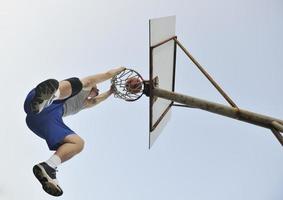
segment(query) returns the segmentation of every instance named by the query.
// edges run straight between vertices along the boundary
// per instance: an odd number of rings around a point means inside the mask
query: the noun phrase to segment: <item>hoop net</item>
[[[135,101],[137,100],[143,95],[144,85],[143,83],[144,81],[140,74],[134,70],[130,69],[125,69],[120,73],[115,76],[111,79],[111,83],[114,91],[114,96],[118,98],[120,98],[126,101]],[[140,80],[142,87],[140,91],[136,93],[132,93],[127,90],[126,85],[127,80],[131,79],[132,78],[136,78]]]

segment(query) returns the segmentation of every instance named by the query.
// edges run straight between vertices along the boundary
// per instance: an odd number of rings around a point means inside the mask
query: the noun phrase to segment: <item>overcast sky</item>
[[[26,94],[39,82],[48,78],[63,79],[74,76],[81,77],[105,71],[116,66],[127,66],[135,69],[148,79],[148,19],[158,17],[176,15],[177,22],[176,31],[179,39],[234,100],[239,107],[283,119],[282,75],[283,71],[283,4],[281,0],[162,0],[144,0],[140,1],[122,0],[83,0],[79,1],[61,0],[0,0],[0,88],[1,94],[0,159],[0,200],[24,200],[55,199],[44,192],[32,173],[33,165],[49,158],[51,154],[43,140],[39,138],[26,127],[23,105]],[[65,122],[87,142],[82,153],[59,167],[58,178],[64,191],[63,200],[91,199],[108,200],[189,200],[252,200],[283,200],[283,152],[281,146],[269,130],[195,109],[173,108],[171,119],[151,150],[148,150],[148,100],[146,96],[134,103],[128,103],[112,97],[109,100],[90,110],[83,111],[77,115],[65,118]],[[176,91],[193,96],[225,104],[224,100],[200,73],[179,50],[177,56]],[[99,86],[103,91],[109,88],[109,81]]]

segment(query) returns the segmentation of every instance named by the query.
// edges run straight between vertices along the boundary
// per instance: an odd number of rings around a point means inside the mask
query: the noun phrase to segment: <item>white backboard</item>
[[[176,20],[175,16],[166,17],[153,19],[149,20],[150,61],[150,81],[152,81],[158,76],[158,87],[170,91],[174,91],[175,74],[176,52],[176,45],[174,40],[175,34],[175,28]],[[164,122],[168,121],[168,115],[173,102],[165,99],[157,98],[157,99],[150,94],[150,122],[149,143],[149,147],[151,147],[163,128],[167,124]]]

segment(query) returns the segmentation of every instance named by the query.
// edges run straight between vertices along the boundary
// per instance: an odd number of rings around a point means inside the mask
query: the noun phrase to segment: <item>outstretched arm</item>
[[[124,67],[120,67],[118,68],[112,69],[104,73],[102,73],[86,77],[86,78],[81,79],[82,84],[84,89],[90,89],[96,85],[97,84],[112,78],[113,77],[121,72],[125,69],[127,69]]]
[[[91,99],[86,99],[85,102],[85,108],[89,108],[94,106],[107,99],[113,92],[113,90],[112,89],[108,90],[108,91],[101,94]]]

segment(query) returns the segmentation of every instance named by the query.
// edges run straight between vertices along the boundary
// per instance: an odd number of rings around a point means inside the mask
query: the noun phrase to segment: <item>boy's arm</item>
[[[85,78],[81,79],[82,85],[83,83],[83,88],[89,88],[89,89],[93,87],[97,84],[112,78],[113,77],[121,72],[127,68],[124,67],[120,67],[118,68],[112,69],[104,73],[97,74],[92,76],[89,76]]]
[[[108,91],[101,94],[91,99],[86,99],[85,102],[85,108],[89,108],[94,106],[107,99],[113,92],[113,90],[112,89],[108,90]]]

